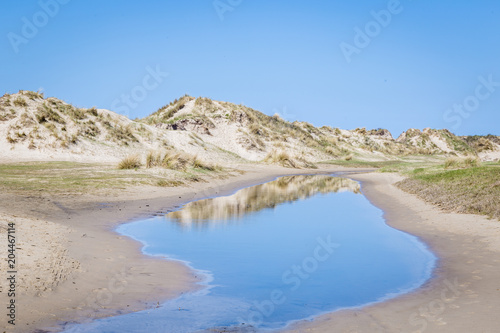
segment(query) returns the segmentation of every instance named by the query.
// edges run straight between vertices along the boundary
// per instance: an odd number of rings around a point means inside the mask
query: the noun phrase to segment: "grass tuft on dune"
[[[220,166],[208,163],[199,159],[196,155],[192,155],[182,152],[177,151],[173,149],[170,149],[163,152],[159,152],[151,151],[147,154],[146,159],[146,168],[150,168],[159,167],[174,170],[179,170],[184,171],[189,168],[199,169],[209,171],[218,171],[223,169]]]
[[[444,165],[445,169],[464,168],[478,167],[481,165],[481,161],[476,157],[470,157],[462,158],[452,157],[446,159]]]
[[[140,168],[142,164],[141,164],[139,156],[135,155],[130,155],[132,156],[128,156],[121,160],[118,165],[118,169],[123,169],[121,170],[128,169],[133,169]]]

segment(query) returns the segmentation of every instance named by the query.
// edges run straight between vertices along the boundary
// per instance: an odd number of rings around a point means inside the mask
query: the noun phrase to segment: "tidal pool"
[[[293,321],[313,317],[320,314],[344,308],[357,307],[391,298],[419,287],[430,277],[437,258],[415,237],[387,226],[382,217],[383,212],[374,206],[361,194],[359,183],[349,179],[323,175],[282,177],[274,181],[240,190],[233,195],[196,201],[164,216],[124,224],[116,230],[143,243],[145,253],[183,261],[205,276],[205,288],[166,302],[158,308],[67,327],[66,332],[201,332],[214,327],[231,327],[246,331],[278,329]]]

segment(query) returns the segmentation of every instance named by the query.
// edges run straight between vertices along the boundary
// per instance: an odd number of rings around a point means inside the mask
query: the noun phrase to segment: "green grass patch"
[[[65,162],[26,162],[13,164],[0,164],[0,191],[25,195],[35,195],[40,192],[64,195],[76,195],[86,193],[111,193],[115,191],[143,185],[167,187],[180,186],[190,181],[202,181],[203,174],[195,175],[191,173],[174,171],[166,174],[151,173],[146,169],[118,170],[114,164],[100,164]]]
[[[489,164],[479,167],[472,167],[465,169],[449,170],[434,168],[427,168],[423,170],[413,169],[413,175],[397,184],[398,187],[410,193],[415,194],[426,201],[433,203],[447,210],[462,213],[470,213],[486,215],[492,218],[500,219],[500,165]]]
[[[150,184],[150,175],[139,173],[132,171],[127,172],[116,170],[115,166],[104,164],[94,164],[67,162],[25,162],[27,163],[5,164],[0,164],[0,190],[7,192],[20,193],[27,194],[35,192],[43,191],[51,193],[65,193],[76,194],[95,191],[97,189],[120,189],[125,188],[131,185]]]

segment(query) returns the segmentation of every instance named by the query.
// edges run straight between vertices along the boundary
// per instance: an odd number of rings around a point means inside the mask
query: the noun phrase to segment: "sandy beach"
[[[58,330],[57,323],[88,320],[146,309],[153,311],[157,304],[198,287],[196,283],[200,279],[182,263],[142,255],[139,243],[115,233],[113,229],[120,223],[165,212],[183,203],[205,197],[228,194],[240,188],[268,181],[282,175],[308,173],[320,173],[349,170],[341,167],[322,168],[315,170],[297,170],[258,165],[246,168],[245,173],[236,177],[183,187],[171,188],[138,187],[126,190],[113,196],[91,195],[72,197],[41,195],[25,197],[10,193],[0,193],[0,215],[2,227],[8,222],[15,222],[17,227],[19,267],[19,304],[15,330],[8,326],[8,332],[33,332],[37,329]],[[500,275],[498,253],[500,249],[500,225],[481,216],[444,213],[391,185],[402,178],[394,174],[366,173],[348,176],[362,182],[363,192],[374,205],[384,210],[387,223],[396,228],[420,237],[440,259],[433,278],[423,288],[392,300],[356,310],[340,311],[322,316],[312,321],[294,323],[286,331],[295,332],[494,332],[499,322],[495,315],[500,303]],[[6,289],[5,281],[1,282],[2,294]]]

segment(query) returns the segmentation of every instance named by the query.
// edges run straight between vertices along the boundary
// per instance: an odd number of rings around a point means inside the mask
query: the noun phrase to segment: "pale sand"
[[[362,182],[362,191],[373,204],[385,212],[384,217],[390,226],[420,237],[440,259],[431,280],[421,288],[413,292],[388,301],[357,309],[339,311],[321,316],[311,321],[301,321],[288,328],[286,332],[464,332],[500,332],[500,222],[476,215],[468,215],[442,212],[438,208],[423,202],[419,199],[396,188],[392,184],[402,178],[393,174],[370,173],[348,177]]]
[[[315,170],[295,170],[272,166],[252,165],[241,165],[246,174],[223,180],[214,180],[209,183],[197,183],[187,187],[170,188],[148,187],[138,187],[126,190],[113,196],[94,195],[76,196],[52,196],[45,193],[39,193],[26,197],[11,193],[0,193],[0,235],[6,245],[5,227],[7,222],[16,222],[16,235],[19,248],[17,252],[18,259],[17,314],[15,328],[7,323],[6,310],[0,310],[0,327],[10,332],[33,332],[37,329],[57,329],[56,324],[62,322],[82,321],[146,309],[154,309],[157,304],[199,287],[196,283],[200,278],[182,263],[142,255],[140,243],[117,234],[112,230],[120,223],[174,209],[185,202],[211,196],[229,194],[240,188],[269,181],[281,175],[311,173],[320,173],[347,170],[341,167],[332,167]],[[2,305],[7,298],[7,282],[2,274],[0,285]],[[6,272],[6,260],[0,260],[0,272]],[[7,255],[4,250],[2,259]]]

